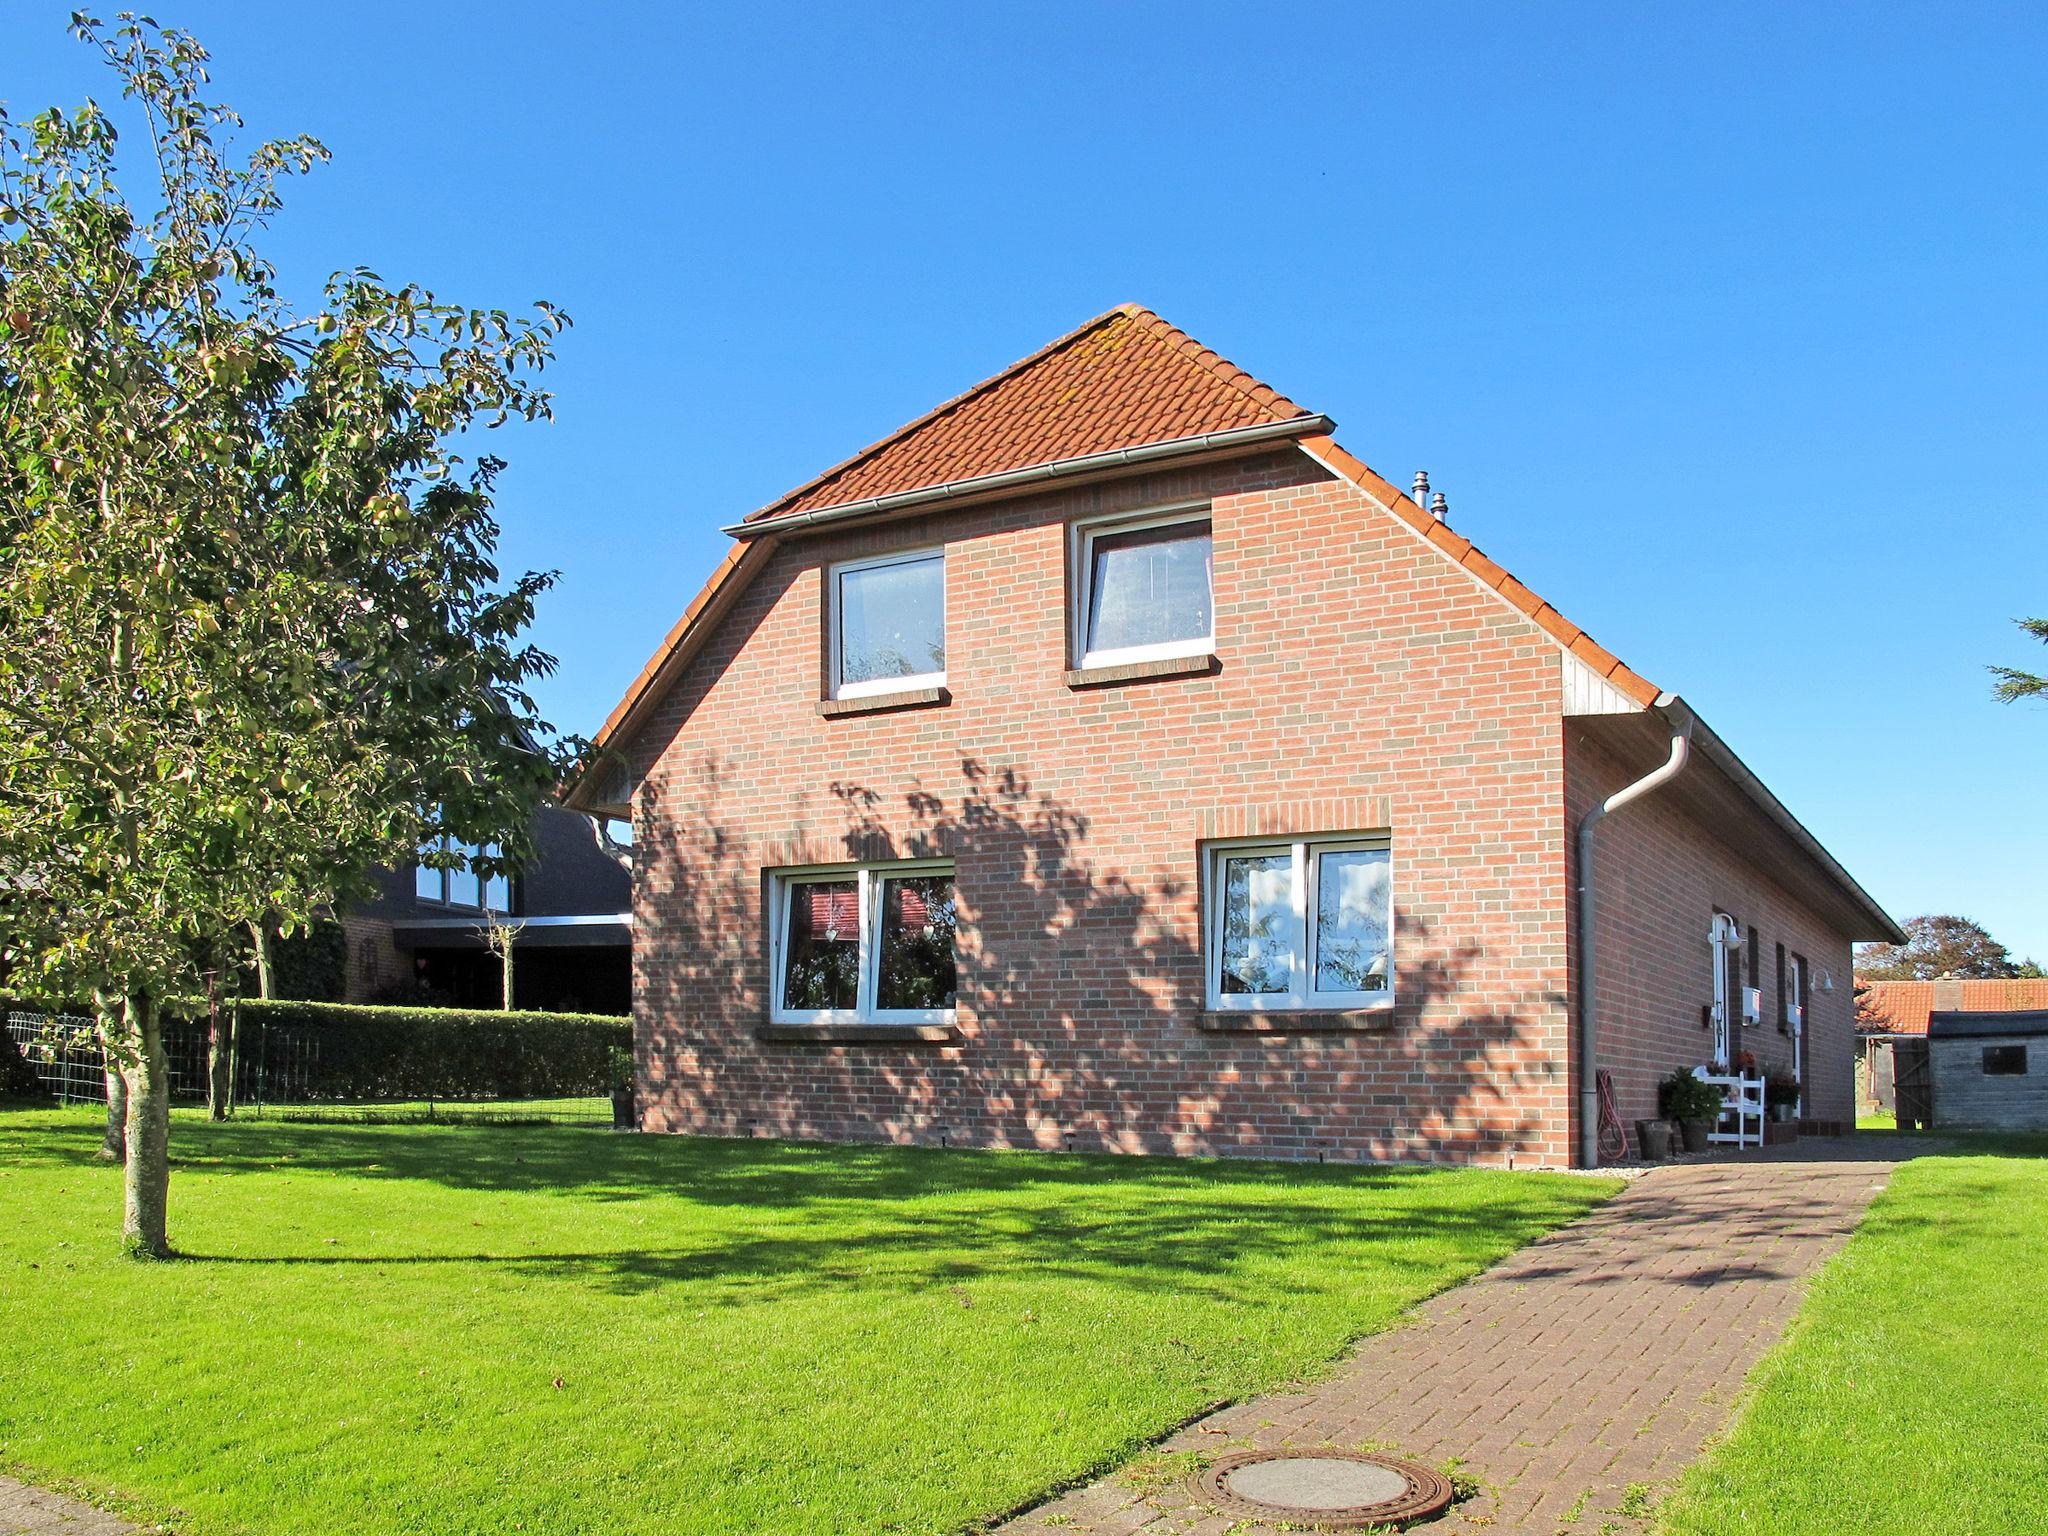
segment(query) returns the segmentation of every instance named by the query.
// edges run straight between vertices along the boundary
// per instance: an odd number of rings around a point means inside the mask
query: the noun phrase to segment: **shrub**
[[[37,1096],[41,1092],[35,1071],[25,1059],[11,1037],[4,1029],[0,1029],[0,1099]]]
[[[631,1020],[612,1016],[373,1006],[277,1001],[240,1003],[239,1055],[245,1067],[256,1066],[269,1093],[298,1100],[533,1098],[606,1095],[611,1091],[613,1052],[631,1047]]]
[[[1719,1118],[1725,1101],[1721,1089],[1697,1079],[1689,1070],[1679,1069],[1659,1083],[1660,1112],[1664,1117],[1682,1122],[1712,1121]]]
[[[271,953],[274,997],[311,1001],[332,1001],[344,996],[347,985],[347,942],[341,924],[321,920],[287,938],[273,939]]]
[[[1764,1094],[1766,1104],[1772,1106],[1796,1106],[1800,1098],[1801,1088],[1798,1079],[1783,1077],[1771,1077],[1766,1080]]]

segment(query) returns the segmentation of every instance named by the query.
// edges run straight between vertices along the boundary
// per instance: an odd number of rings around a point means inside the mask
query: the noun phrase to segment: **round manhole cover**
[[[1237,1452],[1219,1459],[1193,1478],[1195,1493],[1226,1512],[1332,1528],[1395,1525],[1432,1516],[1446,1508],[1455,1494],[1449,1481],[1427,1467],[1393,1458],[1321,1448],[1305,1452]]]

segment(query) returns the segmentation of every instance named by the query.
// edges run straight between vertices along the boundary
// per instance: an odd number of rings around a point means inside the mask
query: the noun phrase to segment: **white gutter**
[[[1324,415],[1308,414],[1288,419],[1072,457],[828,507],[733,524],[721,530],[733,538],[744,541],[797,528],[883,514],[931,502],[1188,456],[1332,432],[1336,423]]]
[[[1598,1167],[1598,1095],[1596,1077],[1597,1030],[1593,999],[1597,907],[1594,880],[1594,834],[1600,821],[1676,778],[1688,766],[1694,718],[1674,696],[1666,695],[1656,701],[1673,725],[1669,757],[1664,764],[1619,790],[1586,812],[1577,826],[1577,902],[1578,916],[1577,975],[1574,995],[1580,1075],[1579,1102],[1579,1165],[1588,1168]]]
[[[517,930],[532,928],[618,925],[631,926],[634,917],[631,912],[550,916],[492,916],[480,911],[475,917],[463,918],[393,919],[392,926],[397,929],[473,930],[490,927],[499,927]]]

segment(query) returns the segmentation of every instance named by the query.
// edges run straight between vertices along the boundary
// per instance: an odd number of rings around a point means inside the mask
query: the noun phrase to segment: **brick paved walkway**
[[[1654,1498],[1728,1419],[1745,1375],[1797,1311],[1808,1277],[1848,1236],[1908,1145],[1867,1136],[1649,1172],[1588,1217],[1514,1254],[1493,1270],[1424,1304],[1407,1324],[1364,1340],[1343,1367],[1317,1385],[1224,1409],[1167,1440],[1162,1450],[1206,1456],[1237,1448],[1333,1446],[1387,1450],[1436,1466],[1454,1455],[1487,1490],[1421,1530],[1507,1536],[1590,1536],[1647,1530],[1651,1522],[1622,1514],[1633,1483]],[[998,1536],[1222,1536],[1270,1536],[1269,1527],[1240,1525],[1196,1505],[1180,1477],[1143,1493],[1115,1474],[998,1527]]]

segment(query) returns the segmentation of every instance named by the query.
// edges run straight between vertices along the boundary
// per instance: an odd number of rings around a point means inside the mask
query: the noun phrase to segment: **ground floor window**
[[[857,1021],[929,1023],[950,1021],[956,1000],[956,911],[953,868],[947,863],[922,861],[775,872],[770,883],[772,1016],[781,1023]]]
[[[1208,845],[1204,889],[1209,1006],[1217,1009],[1354,1008],[1384,1005],[1392,1002],[1392,875],[1390,846],[1385,836],[1357,835],[1341,837]]]

